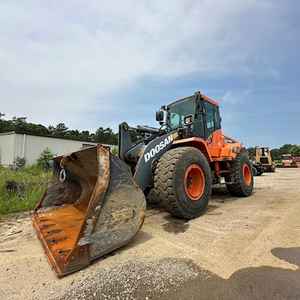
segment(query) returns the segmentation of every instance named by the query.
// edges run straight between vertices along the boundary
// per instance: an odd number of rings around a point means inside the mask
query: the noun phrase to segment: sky
[[[220,102],[223,129],[226,134],[238,139],[248,146],[263,145],[274,147],[287,143],[300,144],[300,2],[296,0],[195,0],[134,1],[64,0],[38,1],[0,0],[0,112],[5,113],[7,118],[14,116],[26,116],[28,121],[51,125],[63,122],[71,129],[90,130],[109,126],[116,130],[119,123],[126,121],[131,125],[144,124],[155,126],[155,111],[163,105],[182,97],[191,95],[198,90]]]

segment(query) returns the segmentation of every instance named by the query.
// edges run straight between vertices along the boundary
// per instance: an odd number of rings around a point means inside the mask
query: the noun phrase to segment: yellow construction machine
[[[275,172],[276,168],[275,163],[273,162],[270,149],[267,147],[256,147],[256,152],[255,161],[263,166],[265,172]]]

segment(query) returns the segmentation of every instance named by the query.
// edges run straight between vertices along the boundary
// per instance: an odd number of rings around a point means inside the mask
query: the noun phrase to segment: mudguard
[[[165,153],[172,148],[173,143],[178,136],[177,132],[173,132],[166,134],[156,138],[149,143],[145,148],[143,155],[141,155],[137,164],[134,176],[134,180],[138,185],[144,192],[153,185],[153,162],[157,160]]]

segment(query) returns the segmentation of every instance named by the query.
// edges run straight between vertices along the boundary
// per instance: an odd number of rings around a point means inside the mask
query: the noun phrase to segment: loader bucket
[[[118,158],[110,154],[109,149],[101,145],[78,151],[66,156],[61,156],[54,159],[54,167],[56,178],[54,182],[45,193],[33,213],[33,224],[42,243],[50,263],[59,277],[75,272],[87,266],[94,260],[116,249],[125,245],[136,235],[143,223],[146,205],[144,194],[133,181],[130,171],[125,163]]]

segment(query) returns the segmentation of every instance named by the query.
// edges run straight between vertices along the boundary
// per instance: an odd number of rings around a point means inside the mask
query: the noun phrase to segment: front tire
[[[207,207],[211,193],[212,185],[211,172],[209,164],[206,158],[198,149],[191,147],[182,147],[169,150],[159,160],[155,170],[154,179],[154,189],[155,193],[158,197],[160,202],[164,208],[174,216],[186,219],[192,219],[200,216]]]
[[[227,188],[230,193],[234,196],[243,197],[247,197],[251,195],[253,191],[253,187],[254,183],[251,163],[246,152],[241,152],[237,156],[233,162],[230,176],[227,179]]]

